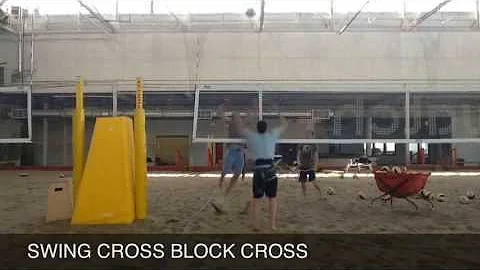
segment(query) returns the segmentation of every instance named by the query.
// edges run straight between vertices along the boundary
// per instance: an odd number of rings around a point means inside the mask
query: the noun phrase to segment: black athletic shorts
[[[253,177],[253,198],[262,198],[265,196],[269,198],[275,198],[277,193],[278,180],[274,166],[273,160],[264,160],[260,159],[255,161],[255,167]]]
[[[311,169],[313,170],[304,170],[300,171],[299,176],[299,182],[306,182],[308,177],[308,181],[311,182],[315,180],[316,179],[315,170]]]

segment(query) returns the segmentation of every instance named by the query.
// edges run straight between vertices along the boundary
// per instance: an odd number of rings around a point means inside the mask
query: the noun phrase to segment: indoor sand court
[[[282,178],[279,187],[279,227],[277,233],[441,233],[480,233],[480,204],[477,200],[470,204],[461,204],[458,197],[471,190],[479,194],[480,190],[477,182],[478,176],[431,176],[426,188],[436,193],[444,193],[449,199],[444,202],[436,202],[433,211],[427,202],[418,200],[419,211],[415,212],[413,207],[403,200],[394,200],[393,209],[383,201],[376,202],[373,207],[368,207],[369,200],[362,200],[357,196],[360,190],[370,199],[380,194],[376,188],[372,177],[362,177],[355,179],[348,177],[341,179],[337,176],[326,178],[319,178],[321,188],[332,187],[336,194],[327,197],[326,201],[318,200],[318,195],[311,190],[307,198],[303,198],[298,183],[289,178]],[[69,221],[45,222],[47,199],[47,191],[50,183],[64,180],[58,177],[59,172],[30,172],[29,177],[20,177],[17,172],[7,172],[1,171],[0,233],[185,233],[213,233],[217,234],[232,233],[251,233],[246,215],[240,215],[250,191],[250,176],[247,183],[241,183],[233,192],[229,204],[230,213],[219,215],[210,207],[200,212],[201,207],[210,199],[217,180],[208,173],[180,176],[167,176],[163,173],[152,173],[149,178],[149,217],[144,221],[138,221],[132,225],[71,226]],[[270,233],[265,220],[263,233]]]
[[[479,233],[480,215],[478,175],[469,176],[435,175],[444,168],[460,171],[478,170],[480,162],[480,72],[478,68],[478,33],[470,30],[480,30],[480,8],[477,0],[453,1],[391,1],[387,4],[376,2],[357,6],[346,0],[322,1],[230,1],[237,3],[212,5],[199,0],[182,7],[170,1],[143,1],[145,5],[133,5],[127,1],[79,1],[75,8],[72,4],[9,0],[0,2],[1,9],[8,5],[7,19],[1,19],[0,47],[0,161],[5,170],[0,171],[0,232],[68,233],[72,232],[209,233],[251,233],[247,216],[239,214],[249,196],[251,182],[241,183],[227,200],[232,212],[218,216],[207,203],[215,192],[226,144],[243,140],[228,137],[227,130],[233,112],[249,118],[250,126],[262,118],[274,127],[281,116],[289,119],[289,129],[280,139],[277,151],[289,163],[297,143],[318,144],[321,168],[343,168],[350,159],[366,154],[380,165],[405,165],[411,170],[433,170],[425,188],[447,195],[447,202],[435,202],[436,209],[430,210],[428,202],[420,201],[417,213],[406,201],[394,200],[393,209],[381,200],[369,208],[368,199],[380,194],[372,177],[318,178],[324,192],[331,186],[335,192],[322,202],[310,188],[308,198],[304,199],[294,175],[280,181],[279,233]],[[122,200],[123,191],[135,189],[126,183],[139,175],[130,175],[133,167],[146,171],[145,159],[152,172],[148,177],[147,215],[131,225],[71,225],[68,219],[49,223],[45,222],[49,186],[73,176],[80,183],[84,162],[90,158],[97,160],[89,166],[89,186],[81,201],[103,204],[111,196],[119,196],[108,205],[131,208],[133,198]],[[98,118],[124,117],[143,120],[139,134],[131,128],[118,133],[101,132],[102,136],[93,136]],[[470,190],[478,197],[463,205],[458,199]],[[183,177],[191,171],[215,171],[213,175],[199,173]],[[93,141],[97,141],[94,154],[87,157]],[[92,190],[109,196],[88,197]],[[315,138],[305,137],[308,130],[314,130]],[[358,198],[359,191],[365,193],[367,200]],[[134,156],[140,165],[127,162]],[[129,140],[139,143],[130,149]],[[166,176],[161,171],[178,171]],[[59,178],[59,173],[67,173],[67,178]],[[30,174],[21,178],[19,171]]]

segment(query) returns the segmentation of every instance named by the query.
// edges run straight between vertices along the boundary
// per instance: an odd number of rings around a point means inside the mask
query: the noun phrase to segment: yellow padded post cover
[[[76,199],[75,207],[71,223],[74,224],[131,224],[135,219],[134,168],[134,153],[133,124],[131,119],[127,117],[104,117],[97,118],[86,163]]]

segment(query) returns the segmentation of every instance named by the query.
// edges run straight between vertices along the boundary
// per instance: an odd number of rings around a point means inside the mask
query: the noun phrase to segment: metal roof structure
[[[53,33],[90,33],[105,32],[110,34],[116,32],[229,32],[336,32],[340,34],[344,32],[371,32],[430,31],[476,31],[480,29],[480,15],[479,0],[426,0],[421,2],[429,3],[428,8],[412,11],[409,7],[419,1],[405,0],[392,0],[392,6],[403,2],[403,7],[398,9],[393,7],[388,11],[380,9],[375,9],[376,2],[381,2],[386,0],[355,1],[364,5],[346,11],[337,9],[339,3],[346,0],[310,0],[310,5],[318,3],[318,10],[295,12],[276,12],[268,7],[274,3],[278,4],[282,0],[257,0],[258,5],[252,6],[256,14],[252,17],[247,16],[245,9],[237,12],[187,13],[176,13],[169,10],[156,13],[152,8],[150,13],[137,14],[121,12],[117,13],[101,13],[95,7],[94,1],[84,1],[76,0],[80,6],[79,11],[74,14],[60,15],[42,14],[35,12],[29,11],[25,23],[26,33],[48,34]],[[11,28],[18,28],[18,20],[15,16],[11,16]],[[456,2],[463,2],[462,8],[449,8]],[[207,4],[205,0],[198,0],[198,4],[203,1]]]

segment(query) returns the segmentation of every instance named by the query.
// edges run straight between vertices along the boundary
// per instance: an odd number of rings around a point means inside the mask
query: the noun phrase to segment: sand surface
[[[415,200],[420,209],[416,213],[413,207],[404,200],[394,199],[392,208],[381,200],[376,202],[373,207],[369,207],[369,200],[380,194],[377,188],[373,177],[349,178],[318,178],[318,182],[322,188],[326,200],[320,200],[317,191],[309,186],[307,197],[303,197],[299,184],[291,178],[280,179],[278,196],[279,202],[278,233],[480,233],[480,179],[476,176],[430,176],[426,188],[436,193],[444,193],[449,197],[447,202],[436,202],[433,211],[427,202],[420,200]],[[240,213],[249,197],[251,186],[251,180],[248,176],[246,181],[238,184],[225,204],[228,210],[228,214],[218,215],[209,205],[201,211],[213,195],[218,193],[216,177],[191,177],[165,176],[149,178],[149,216],[145,221],[126,226],[70,226],[69,221],[45,222],[47,207],[48,188],[51,183],[63,181],[59,176],[59,172],[29,172],[29,177],[20,177],[17,172],[5,172],[0,172],[0,233],[251,233],[248,216]],[[478,198],[469,204],[459,204],[459,197],[468,191],[474,191]],[[326,195],[326,187],[333,187],[335,195]],[[367,200],[360,200],[357,195],[360,190],[367,196]],[[265,217],[263,221],[264,229],[261,233],[269,233]],[[267,213],[266,202],[262,213]]]

